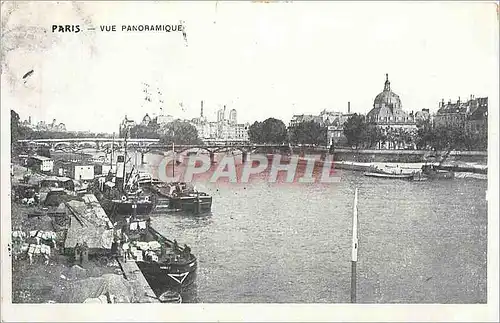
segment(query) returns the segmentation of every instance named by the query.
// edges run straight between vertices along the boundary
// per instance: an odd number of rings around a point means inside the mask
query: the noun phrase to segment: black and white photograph
[[[67,321],[289,321],[498,321],[498,213],[499,5],[494,1],[453,2],[369,1],[1,1],[1,120],[2,322]]]

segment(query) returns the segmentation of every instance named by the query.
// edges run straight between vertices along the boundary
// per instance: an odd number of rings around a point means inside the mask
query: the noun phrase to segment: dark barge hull
[[[200,195],[199,197],[191,196],[183,196],[173,197],[168,194],[166,194],[159,188],[155,185],[151,184],[151,185],[144,186],[158,197],[157,199],[165,200],[166,198],[168,201],[168,208],[177,210],[181,210],[187,212],[192,212],[197,213],[197,209],[198,205],[197,198],[199,198],[199,213],[211,212],[212,200],[212,196],[204,195]]]
[[[101,197],[100,201],[103,208],[108,215],[128,215],[133,214],[132,202],[126,202],[110,200],[104,197]],[[154,207],[153,202],[137,202],[136,215],[146,215],[151,213]]]
[[[178,209],[189,212],[196,212],[197,206],[198,208],[198,203],[197,198],[193,197],[185,198],[169,198],[169,207],[173,209]],[[212,204],[212,197],[199,197],[199,212],[210,212]]]
[[[180,292],[195,282],[196,278],[196,271],[197,267],[196,258],[193,261],[187,264],[180,265],[174,264],[167,265],[167,264],[148,262],[136,262],[139,268],[157,296],[167,291],[171,291]]]
[[[195,282],[197,274],[197,258],[192,254],[190,260],[181,263],[169,262],[136,261],[136,263],[157,296],[167,291],[174,291],[180,293]],[[173,246],[174,242],[168,239],[150,226],[147,231],[158,241],[160,240]]]

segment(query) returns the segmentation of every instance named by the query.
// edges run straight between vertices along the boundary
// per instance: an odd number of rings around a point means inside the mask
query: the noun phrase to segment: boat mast
[[[129,131],[128,126],[125,131],[124,146],[124,157],[123,174],[123,190],[125,190],[126,184],[126,173],[127,155],[127,143],[128,129]]]
[[[115,136],[115,132],[113,132],[112,141],[111,153],[110,162],[110,168],[112,171],[113,167],[113,163],[114,151],[114,144]]]

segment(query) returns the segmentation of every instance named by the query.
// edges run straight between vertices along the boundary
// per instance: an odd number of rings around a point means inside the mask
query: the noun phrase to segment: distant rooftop
[[[44,156],[34,155],[35,156],[30,156],[30,158],[36,159],[42,161],[46,161],[51,160],[53,159]]]

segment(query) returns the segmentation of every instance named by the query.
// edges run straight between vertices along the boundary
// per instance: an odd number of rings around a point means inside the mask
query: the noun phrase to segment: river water
[[[197,188],[213,195],[212,214],[198,216],[175,213],[154,215],[152,221],[153,227],[168,237],[189,245],[199,260],[197,284],[184,296],[187,302],[222,303],[341,303],[350,301],[351,241],[352,212],[355,187],[359,192],[359,249],[357,269],[357,298],[359,303],[485,303],[487,279],[487,203],[486,198],[487,180],[464,179],[418,182],[364,177],[360,172],[338,171],[340,182],[327,184],[288,184],[270,183],[263,177],[246,184],[219,184],[202,181],[196,184]],[[157,164],[158,156],[146,155],[146,170]]]

